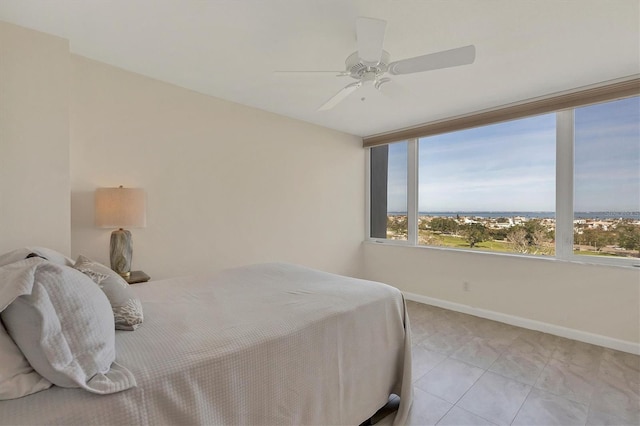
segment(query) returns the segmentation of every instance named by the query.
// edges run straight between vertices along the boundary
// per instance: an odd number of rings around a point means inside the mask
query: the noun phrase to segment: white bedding
[[[94,395],[83,390],[54,387],[20,399],[0,402],[0,424],[128,424],[151,425],[223,424],[230,425],[322,424],[359,425],[384,405],[391,393],[401,395],[401,403],[393,424],[404,424],[411,401],[411,347],[408,319],[402,295],[397,289],[382,284],[325,273],[287,264],[263,264],[227,270],[212,277],[177,278],[134,285],[132,289],[142,301],[145,312],[145,323],[137,331],[116,331],[117,361],[128,367],[137,380],[137,388],[110,395]]]

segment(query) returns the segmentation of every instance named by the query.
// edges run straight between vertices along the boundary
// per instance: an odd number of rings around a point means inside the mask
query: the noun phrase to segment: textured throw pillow
[[[53,384],[63,387],[82,388],[97,394],[114,393],[136,386],[135,379],[128,370],[115,362],[115,333],[110,305],[105,295],[87,276],[72,268],[60,265],[35,257],[0,267],[0,315],[9,334],[34,369]]]
[[[18,398],[49,388],[52,384],[37,373],[33,369],[17,346],[6,331],[2,323],[0,321],[0,400],[5,400]]]
[[[127,282],[115,272],[109,268],[84,256],[80,255],[75,263],[74,268],[90,277],[105,293],[111,305],[115,322],[115,328],[121,330],[135,330],[143,321],[143,314],[142,305],[139,299],[135,297]]]

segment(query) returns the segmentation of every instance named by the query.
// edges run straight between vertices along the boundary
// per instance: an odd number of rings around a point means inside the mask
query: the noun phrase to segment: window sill
[[[416,245],[412,244],[405,240],[366,239],[363,243],[369,245],[395,246],[421,250],[431,250],[470,254],[485,256],[497,256],[538,261],[554,262],[578,264],[601,266],[609,266],[629,269],[640,270],[640,258],[611,258],[593,259],[589,258],[585,259],[581,256],[574,255],[568,258],[560,258],[553,256],[532,255],[516,253],[495,252],[480,250],[448,247],[436,246]]]

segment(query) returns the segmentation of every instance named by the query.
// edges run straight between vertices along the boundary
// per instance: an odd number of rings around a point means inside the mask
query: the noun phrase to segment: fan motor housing
[[[359,80],[363,79],[368,80],[373,78],[366,78],[370,76],[376,76],[372,79],[376,79],[388,71],[388,65],[390,61],[390,56],[388,52],[383,50],[380,61],[379,63],[373,66],[365,64],[360,58],[357,51],[353,53],[345,60],[346,72],[353,78]]]

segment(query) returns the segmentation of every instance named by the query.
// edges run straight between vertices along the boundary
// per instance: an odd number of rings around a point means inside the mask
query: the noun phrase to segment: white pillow
[[[8,334],[0,321],[0,400],[5,400],[18,398],[49,388],[52,384],[37,373],[35,372],[22,353]]]
[[[72,266],[73,264],[73,260],[63,254],[52,249],[47,248],[43,247],[27,247],[27,249],[45,258],[51,262],[55,263],[59,265]]]
[[[0,308],[7,306],[0,314],[8,332],[34,369],[53,384],[63,387],[79,387],[98,394],[114,393],[135,386],[135,380],[129,371],[115,363],[115,335],[113,314],[108,299],[89,277],[72,268],[55,264],[37,257],[13,263],[0,268]]]
[[[26,247],[18,249],[0,255],[0,266],[2,266],[25,259],[29,254],[34,253],[45,258],[54,263],[61,265],[72,266],[74,262],[70,258],[54,250],[42,247]]]
[[[20,350],[8,334],[2,323],[0,321],[0,400],[14,399],[31,394],[50,387],[51,383],[34,371]],[[21,248],[0,255],[0,266],[2,266],[19,261],[24,260],[29,253],[34,252],[34,250],[29,248]]]

